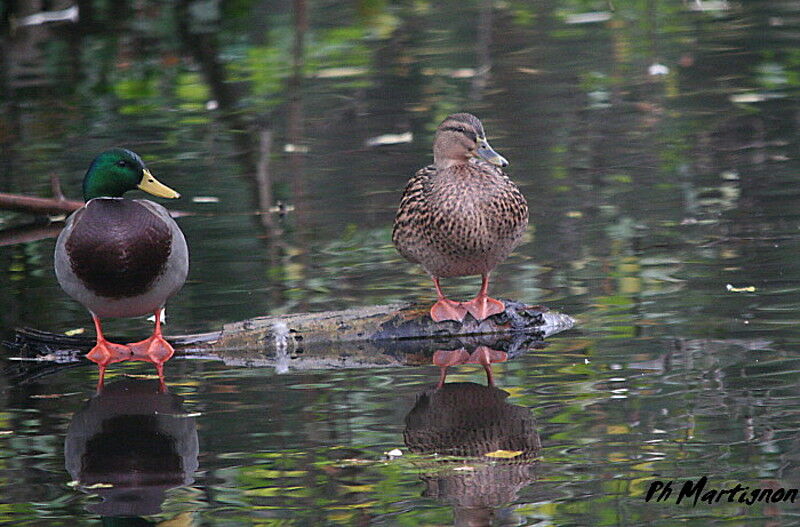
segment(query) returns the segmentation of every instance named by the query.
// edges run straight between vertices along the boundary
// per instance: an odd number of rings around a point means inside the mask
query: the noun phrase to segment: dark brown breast
[[[101,296],[115,298],[133,297],[145,293],[148,289],[165,270],[171,250],[172,233],[167,225],[143,206],[131,200],[102,198],[90,201],[65,244],[72,270],[90,291]]]

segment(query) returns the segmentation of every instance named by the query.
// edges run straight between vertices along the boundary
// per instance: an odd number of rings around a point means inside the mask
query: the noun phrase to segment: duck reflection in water
[[[405,419],[404,441],[410,452],[460,457],[431,462],[422,467],[422,479],[426,485],[425,495],[454,506],[455,526],[482,526],[491,524],[495,516],[507,513],[496,509],[514,501],[519,490],[534,480],[533,467],[541,447],[540,439],[530,409],[507,403],[508,393],[493,386],[484,386],[473,383],[447,383],[419,394],[415,405]]]
[[[65,442],[66,469],[82,491],[99,495],[104,501],[86,507],[89,511],[105,517],[132,517],[159,514],[167,489],[193,484],[193,475],[198,466],[198,438],[195,420],[187,416],[180,397],[163,391],[158,381],[126,380],[108,385],[88,401],[85,407],[74,415],[69,426]]]
[[[496,350],[484,345],[479,345],[470,353],[463,347],[453,350],[438,350],[433,353],[432,363],[440,368],[440,376],[437,388],[443,387],[447,376],[448,368],[451,366],[463,364],[478,364],[482,365],[486,373],[487,381],[490,386],[494,386],[494,379],[491,364],[501,362],[505,362],[508,358],[508,353],[500,350]]]

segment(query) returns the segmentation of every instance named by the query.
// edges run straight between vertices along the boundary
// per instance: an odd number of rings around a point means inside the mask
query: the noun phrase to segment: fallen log
[[[12,227],[0,230],[0,246],[6,246],[24,243],[29,243],[45,239],[57,237],[64,226],[63,222],[56,223],[52,223],[45,219],[46,223],[36,222],[30,224]]]
[[[540,306],[530,307],[521,303],[506,300],[506,311],[479,323],[469,315],[463,323],[451,321],[436,323],[429,316],[429,306],[407,305],[385,305],[317,313],[261,317],[228,324],[206,342],[185,340],[184,354],[212,354],[230,364],[253,366],[275,366],[282,370],[282,363],[295,369],[429,364],[435,350],[443,349],[474,348],[481,345],[515,354],[543,341],[544,337],[571,327],[575,323],[570,316],[549,312]]]
[[[462,323],[451,321],[436,323],[429,317],[429,306],[407,305],[382,305],[335,311],[257,317],[224,325],[220,331],[166,337],[175,347],[175,358],[220,360],[231,366],[273,367],[281,373],[290,369],[319,369],[431,364],[434,353],[439,350],[472,349],[483,346],[506,353],[510,358],[529,349],[543,346],[544,337],[572,328],[574,320],[567,315],[549,311],[541,306],[530,306],[505,299],[506,311],[479,323],[470,316]],[[83,356],[94,344],[94,339],[86,336],[72,337],[30,329],[18,329],[12,342],[5,342],[5,347],[18,355],[17,361],[67,365],[86,360]]]

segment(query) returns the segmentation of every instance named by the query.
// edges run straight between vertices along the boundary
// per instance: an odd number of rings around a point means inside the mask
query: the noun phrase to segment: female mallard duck
[[[138,188],[158,197],[178,198],[179,194],[155,179],[137,154],[125,149],[112,149],[98,155],[89,167],[83,182],[85,205],[70,216],[58,238],[55,250],[55,270],[58,281],[64,291],[90,311],[95,324],[97,341],[86,357],[100,365],[98,387],[102,386],[106,367],[112,363],[127,360],[140,360],[154,363],[163,385],[163,365],[173,354],[173,349],[161,334],[161,312],[166,301],[183,286],[188,272],[188,249],[182,232],[164,207],[151,201],[122,198],[125,192]],[[134,317],[155,313],[155,327],[151,338],[128,345],[112,343],[103,337],[101,319],[108,317]]]
[[[528,223],[528,207],[525,199],[515,184],[498,168],[507,166],[507,161],[491,148],[485,137],[483,126],[478,118],[468,113],[457,113],[447,117],[438,127],[433,144],[434,163],[418,171],[410,180],[405,190],[394,224],[392,239],[399,252],[410,261],[421,264],[432,277],[439,298],[430,311],[433,321],[453,320],[461,322],[469,312],[478,322],[505,310],[503,303],[487,295],[489,274],[519,243]],[[440,289],[439,278],[475,275],[482,275],[482,286],[477,296],[469,302],[456,302],[446,298]]]

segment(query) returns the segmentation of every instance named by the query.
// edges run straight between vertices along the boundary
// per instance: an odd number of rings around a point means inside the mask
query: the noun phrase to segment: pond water
[[[497,387],[488,388],[480,366],[456,366],[440,391],[434,366],[299,371],[233,367],[214,361],[174,359],[166,365],[168,393],[157,394],[149,364],[112,365],[103,394],[95,397],[96,368],[84,364],[36,375],[12,375],[14,350],[0,350],[0,522],[16,525],[670,525],[797,525],[799,501],[676,500],[683,483],[708,477],[706,489],[795,489],[800,487],[800,299],[800,92],[800,8],[795,1],[413,1],[79,2],[79,23],[26,18],[40,11],[70,9],[70,1],[41,2],[1,2],[3,67],[0,115],[0,191],[51,196],[50,175],[58,175],[65,195],[79,199],[82,174],[95,154],[112,145],[125,145],[140,154],[157,177],[184,195],[169,207],[193,213],[178,220],[192,249],[189,281],[167,307],[167,334],[204,332],[256,315],[307,312],[410,301],[433,302],[435,295],[426,274],[397,255],[390,241],[391,222],[407,177],[429,161],[434,128],[448,112],[469,111],[481,117],[492,145],[510,161],[509,171],[531,206],[531,227],[524,243],[494,274],[492,293],[571,314],[577,326],[494,368]],[[36,239],[25,215],[3,212],[1,225],[26,242],[0,231],[0,328],[7,339],[21,325],[53,332],[92,328],[86,311],[60,291],[52,270],[53,237]],[[142,339],[151,323],[138,319],[108,321],[108,331],[118,338]],[[448,294],[467,297],[479,286],[475,277],[446,281]],[[672,481],[672,496],[645,500],[652,485]],[[260,200],[286,212],[258,215]]]

